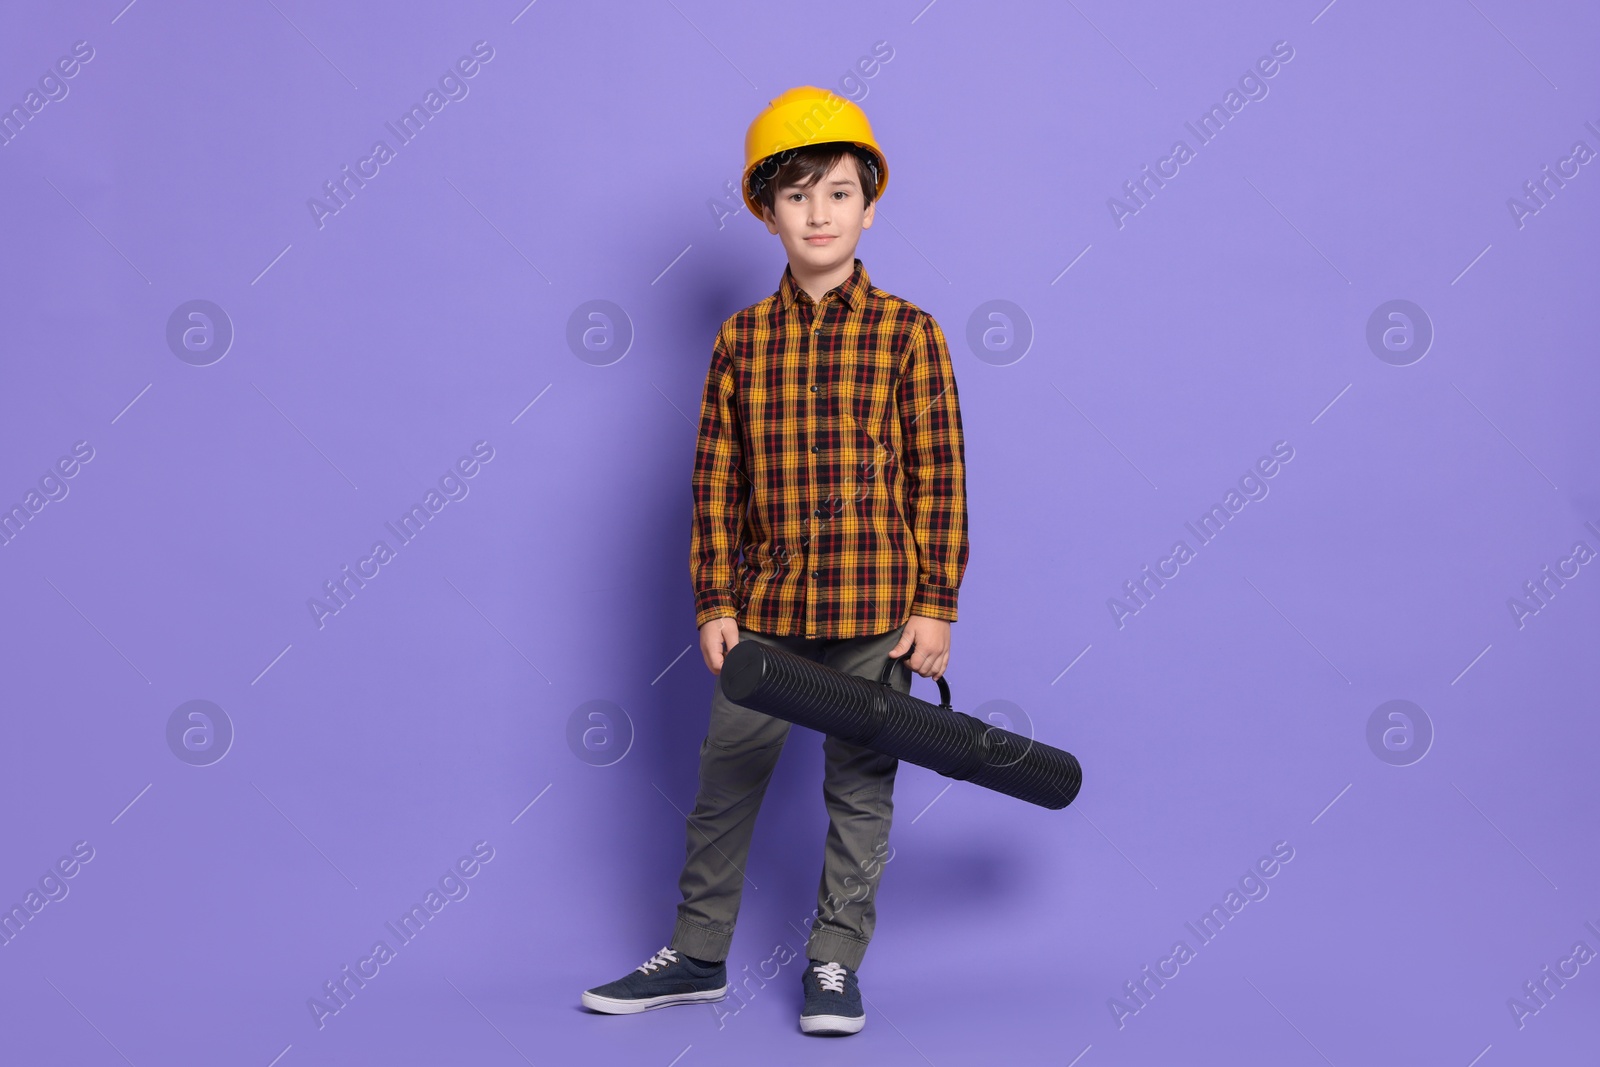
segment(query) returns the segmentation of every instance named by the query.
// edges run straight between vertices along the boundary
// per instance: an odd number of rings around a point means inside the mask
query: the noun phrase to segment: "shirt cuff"
[[[911,608],[911,614],[917,615],[949,622],[957,622],[957,608],[958,590],[954,588],[930,584],[925,581],[920,581]]]
[[[724,617],[737,617],[737,612],[731,591],[722,589],[700,591],[695,594],[696,619],[695,624],[697,629],[713,619]]]

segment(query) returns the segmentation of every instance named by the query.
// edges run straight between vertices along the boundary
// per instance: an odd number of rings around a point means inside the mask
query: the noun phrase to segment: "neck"
[[[817,270],[791,260],[789,265],[791,273],[799,287],[807,293],[814,302],[819,302],[824,294],[849,279],[854,270],[854,255],[839,266],[823,271]]]

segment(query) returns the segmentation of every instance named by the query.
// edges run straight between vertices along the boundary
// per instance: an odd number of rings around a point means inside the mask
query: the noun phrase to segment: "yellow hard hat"
[[[882,195],[887,183],[888,171],[885,158],[874,138],[866,114],[857,104],[828,90],[812,86],[790,88],[772,101],[749,125],[745,142],[745,166],[741,186],[745,204],[758,219],[762,210],[752,194],[751,179],[763,161],[786,150],[806,145],[841,142],[866,150],[875,161],[878,184],[873,199]],[[764,170],[760,180],[769,180],[775,172],[778,160]]]

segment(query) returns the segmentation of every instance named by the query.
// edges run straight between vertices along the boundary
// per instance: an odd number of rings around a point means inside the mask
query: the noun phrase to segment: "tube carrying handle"
[[[942,675],[935,680],[940,692],[941,702],[941,707],[953,711],[950,688]],[[883,685],[889,685],[891,667],[898,662],[903,662],[904,658],[897,659],[893,657],[888,657],[881,672],[879,682]],[[910,655],[909,651],[904,655]]]

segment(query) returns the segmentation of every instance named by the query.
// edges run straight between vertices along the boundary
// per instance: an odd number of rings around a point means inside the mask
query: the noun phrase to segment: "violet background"
[[[856,1057],[884,1064],[1551,1064],[1594,1058],[1600,978],[1591,962],[1519,1030],[1506,1002],[1600,927],[1595,698],[1600,579],[1589,564],[1520,629],[1506,602],[1581,540],[1600,550],[1594,327],[1598,182],[1591,162],[1519,229],[1506,201],[1600,126],[1595,9],[1574,3],[1224,4],[709,3],[215,4],[118,0],[9,9],[0,19],[0,103],[9,109],[79,39],[96,55],[1,153],[0,503],[9,509],[79,439],[96,455],[0,554],[5,676],[0,902],[9,908],[80,839],[95,856],[0,954],[0,1061],[22,1064],[801,1064]],[[1051,812],[902,764],[877,933],[861,972],[869,1022],[846,1047],[800,1036],[798,964],[719,1012],[696,1006],[615,1019],[582,1012],[577,994],[636,965],[667,940],[712,684],[696,650],[687,565],[694,419],[716,325],[777,288],[782,249],[732,196],[746,125],[768,99],[799,83],[832,87],[863,102],[890,162],[887,197],[858,250],[875,284],[932,311],[950,339],[965,419],[972,544],[948,674],[958,709],[1003,708],[1085,765],[1079,801]],[[824,829],[819,736],[796,728],[760,817],[730,970],[756,969],[814,908]],[[480,439],[496,450],[469,488],[320,630],[306,604]],[[495,849],[469,888],[319,1030],[306,1004],[479,840]],[[1279,440],[1295,450],[1269,487],[1120,630],[1106,604]],[[306,205],[480,39],[495,50],[468,89],[319,230]],[[1281,40],[1294,55],[1197,157],[1119,229],[1106,205]],[[1120,1028],[1108,1006],[1279,840],[1295,851],[1268,887]],[[193,298],[216,302],[236,333],[223,359],[193,367],[166,344],[168,316]],[[1419,304],[1436,334],[1423,359],[1391,366],[1366,344],[1368,317],[1393,298]],[[236,736],[208,767],[179,760],[166,735],[175,708],[197,698],[221,706]],[[1420,706],[1435,736],[1420,761],[1392,766],[1366,740],[1374,709],[1399,698]],[[568,321],[593,299],[622,308],[632,345],[579,358]],[[568,722],[591,700],[614,703],[616,762],[579,758]],[[1013,302],[1028,351],[974,349],[967,327],[991,299]],[[894,54],[869,80],[840,81],[881,40]]]

